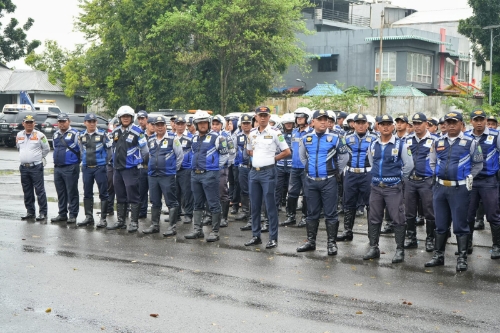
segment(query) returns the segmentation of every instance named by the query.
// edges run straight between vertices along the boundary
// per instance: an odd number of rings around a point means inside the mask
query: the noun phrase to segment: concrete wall
[[[75,111],[75,103],[74,98],[68,98],[67,96],[58,94],[45,94],[35,93],[34,96],[35,94],[33,101],[31,101],[35,104],[38,103],[38,100],[45,100],[43,99],[51,100],[55,100],[56,104],[61,110],[62,112],[69,113],[74,113]]]

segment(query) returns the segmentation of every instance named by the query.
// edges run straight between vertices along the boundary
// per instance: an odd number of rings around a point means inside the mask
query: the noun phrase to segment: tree
[[[34,22],[33,18],[28,18],[27,22],[22,27],[18,27],[19,21],[12,17],[10,21],[2,32],[0,32],[0,62],[4,63],[16,60],[21,58],[28,54],[40,45],[40,41],[36,40],[28,41],[26,33],[32,26]],[[11,0],[0,0],[0,18],[4,17],[4,12],[8,13],[12,13],[15,11],[16,7]],[[0,27],[2,27],[2,23],[0,21]]]
[[[25,59],[25,63],[33,69],[47,72],[49,77],[49,81],[53,84],[59,81],[63,78],[63,74],[62,69],[65,65],[69,58],[71,53],[66,50],[61,48],[56,41],[51,40],[47,40],[45,43],[45,50],[40,54],[36,54],[33,50]]]

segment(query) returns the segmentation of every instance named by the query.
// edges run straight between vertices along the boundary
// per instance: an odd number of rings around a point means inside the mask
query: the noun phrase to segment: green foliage
[[[462,112],[463,117],[466,122],[469,120],[470,113],[475,110],[479,108],[483,109],[487,115],[496,115],[495,109],[485,103],[479,104],[479,100],[473,98],[469,95],[464,97],[453,97],[449,96],[443,103],[451,107],[455,107],[458,111]]]
[[[495,105],[500,103],[500,74],[493,74],[492,81],[492,105]],[[490,87],[489,81],[490,77],[489,75],[483,77],[482,83],[481,87],[486,96],[486,100],[488,101],[489,95],[489,85]],[[500,68],[499,66],[499,70],[500,72]]]
[[[392,86],[390,79],[384,79],[383,81],[382,79],[380,90],[380,96],[386,96],[387,92],[388,92],[393,88],[393,84]],[[378,96],[379,93],[378,88],[378,84],[375,91],[375,96]]]
[[[19,21],[12,17],[10,21],[7,25],[4,30],[0,32],[0,62],[4,63],[7,62],[19,59],[30,53],[40,45],[40,41],[36,40],[28,41],[26,33],[32,26],[34,22],[33,18],[28,18],[27,22],[22,27],[18,27]],[[11,0],[0,0],[0,18],[4,17],[4,12],[8,13],[12,13],[15,11],[16,7]],[[2,23],[0,21],[0,28],[2,27]]]
[[[343,89],[344,84],[337,81],[336,86],[341,90],[343,90],[342,94],[336,94],[334,90],[330,88],[330,92],[323,96],[313,96],[309,97],[309,102],[301,103],[300,106],[304,106],[313,109],[336,110],[340,110],[349,113],[357,113],[362,106],[368,106],[366,98],[372,96],[372,93],[367,89],[353,86],[349,87],[344,90]]]
[[[49,80],[53,85],[63,77],[62,67],[66,64],[70,55],[70,52],[61,48],[56,41],[51,40],[47,40],[45,43],[45,50],[40,54],[36,54],[33,50],[25,59],[25,63],[33,69],[47,72],[49,76]]]

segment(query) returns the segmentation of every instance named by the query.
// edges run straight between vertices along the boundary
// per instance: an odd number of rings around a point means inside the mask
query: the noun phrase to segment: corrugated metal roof
[[[392,26],[399,26],[417,24],[431,23],[446,22],[457,22],[462,19],[467,19],[473,15],[473,10],[470,8],[455,8],[451,9],[429,11],[422,11],[416,12],[400,20],[393,23]]]
[[[317,86],[312,89],[303,96],[321,96],[334,95],[338,95],[344,93],[334,84],[317,84]]]
[[[411,86],[394,86],[389,90],[385,92],[384,96],[391,97],[423,97],[427,96],[419,90],[418,89]]]
[[[451,43],[447,42],[443,42],[438,40],[434,40],[419,36],[413,35],[402,35],[400,36],[383,36],[383,40],[409,40],[413,39],[415,40],[419,40],[431,43],[443,45],[452,45]],[[364,39],[366,40],[364,41],[380,41],[380,37],[368,37]]]
[[[12,70],[1,68],[0,71],[0,91],[5,92],[26,90],[27,91],[40,91],[61,93],[63,90],[61,86],[50,83],[48,79],[48,75],[46,72],[35,70]]]

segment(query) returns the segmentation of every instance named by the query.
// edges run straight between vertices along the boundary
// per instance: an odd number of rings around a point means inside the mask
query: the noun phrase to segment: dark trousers
[[[191,188],[191,169],[181,169],[176,173],[177,196],[177,200],[182,202],[182,207],[186,216],[192,217],[193,215],[194,200],[193,195]]]
[[[117,203],[137,204],[140,202],[139,181],[139,177],[140,171],[137,167],[133,167],[128,169],[120,169],[122,170],[115,169],[114,172],[113,182],[117,200]]]
[[[276,168],[273,167],[265,170],[259,171],[252,168],[249,174],[249,190],[251,206],[252,232],[254,237],[260,237],[261,233],[261,208],[263,201],[265,205],[269,222],[269,236],[270,240],[278,240],[278,217],[277,208],[275,200],[276,178]]]
[[[79,163],[65,166],[54,168],[54,181],[58,199],[59,216],[67,216],[68,210],[70,217],[78,217],[79,207],[79,200],[78,183],[80,171]]]
[[[140,174],[139,180],[139,184],[140,208],[139,215],[146,215],[147,213],[148,201],[148,192],[149,188],[148,181],[148,169],[146,168],[142,168],[138,170]]]
[[[241,196],[245,196],[248,197],[249,195],[249,176],[250,168],[245,168],[247,167],[240,166],[239,169],[239,180]]]
[[[316,221],[320,219],[320,215],[322,208],[324,213],[326,224],[338,222],[338,213],[337,209],[338,197],[338,187],[336,178],[332,177],[325,180],[315,181],[307,177],[306,176],[307,191],[306,195],[308,200],[307,211],[307,221]]]
[[[36,215],[35,198],[34,192],[36,195],[39,207],[39,213],[47,215],[47,199],[45,190],[44,185],[44,169],[42,163],[38,164],[38,165],[30,167],[20,166],[21,182],[22,187],[24,195],[24,203],[28,213],[29,214]]]
[[[239,167],[237,166],[231,165],[229,168],[228,176],[229,188],[229,195],[230,201],[234,204],[239,204],[241,199],[240,195],[239,176]]]
[[[416,181],[409,179],[405,179],[405,210],[407,219],[413,219],[417,217],[417,211],[419,200],[420,199],[422,203],[423,212],[425,219],[430,220],[435,220],[434,212],[433,199],[432,182],[432,178],[430,178],[420,181]]]
[[[382,187],[371,184],[371,189],[369,203],[370,208],[369,223],[374,224],[381,224],[384,216],[384,210],[386,207],[392,219],[392,226],[398,226],[405,225],[405,213],[403,189],[403,185],[401,181],[399,184],[389,187]]]
[[[99,192],[99,197],[101,201],[107,201],[109,196],[108,193],[108,183],[106,165],[102,166],[98,166],[93,168],[89,168],[85,166],[82,166],[82,173],[84,192],[84,199],[93,199],[93,194],[94,182],[97,183],[98,188]]]
[[[219,171],[219,185],[220,201],[230,201],[230,198],[228,194],[228,168],[224,168]]]
[[[179,206],[176,194],[176,175],[170,175],[168,176],[158,176],[154,177],[150,176],[148,178],[149,190],[150,196],[152,203],[152,207],[161,209],[162,205],[162,194],[165,199],[166,205],[170,208]]]
[[[114,206],[115,197],[115,193],[113,181],[114,175],[114,167],[108,164],[106,167],[107,171],[107,180],[108,188],[107,186],[108,196],[108,205]]]
[[[364,173],[354,173],[348,171],[344,178],[344,210],[353,210],[357,209],[361,196],[361,205],[364,206],[369,204],[370,196],[370,187],[372,176],[370,172]]]
[[[476,213],[480,200],[482,200],[487,221],[493,224],[500,224],[500,211],[498,203],[498,184],[495,176],[496,175],[482,179],[474,179],[472,189],[470,192],[470,202],[468,210],[468,218],[467,218],[469,225],[475,222]]]
[[[200,211],[204,210],[205,201],[207,202],[209,209],[211,213],[220,213],[221,211],[220,198],[218,189],[219,183],[219,171],[208,171],[202,174],[196,174],[193,170],[191,173],[191,189],[193,194],[194,200],[194,211]]]
[[[469,192],[464,184],[463,185],[448,187],[438,183],[434,186],[433,193],[433,202],[436,224],[436,232],[440,234],[448,233],[449,226],[448,222],[452,221],[454,234],[458,236],[469,234],[470,229],[467,221],[467,217],[469,206]]]
[[[279,206],[281,202],[284,193],[283,189],[288,188],[291,170],[291,167],[283,166],[277,166],[276,168],[277,172],[276,181],[276,190],[275,197],[276,205]]]

